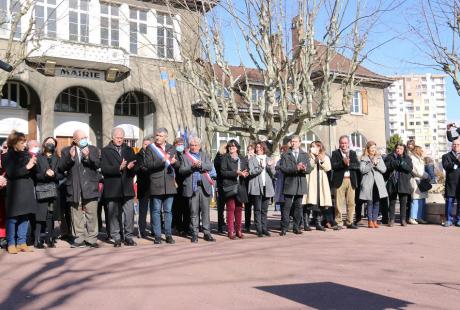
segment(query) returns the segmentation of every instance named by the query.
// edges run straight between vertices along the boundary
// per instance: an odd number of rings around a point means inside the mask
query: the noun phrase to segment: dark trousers
[[[356,199],[355,200],[355,211],[356,223],[360,222],[362,220],[362,216],[363,206],[364,201],[358,198]]]
[[[221,187],[218,188],[217,197],[217,202],[218,222],[218,230],[219,232],[223,232],[223,228],[225,224],[224,214],[225,208],[225,198],[223,192],[223,188]]]
[[[146,195],[145,196],[139,199],[139,213],[138,218],[139,232],[141,236],[145,235],[146,233],[147,219],[147,214],[149,209],[149,205],[150,197]],[[150,220],[152,223],[152,214],[150,214]],[[153,233],[153,229],[151,226],[151,230]]]
[[[102,228],[102,211],[104,211],[104,215],[105,227],[106,232],[109,237],[110,233],[110,224],[108,210],[107,203],[103,200],[101,199],[98,203],[98,207],[97,211],[98,221],[99,232],[101,232]]]
[[[256,196],[252,196],[252,200],[254,208],[254,218],[256,229],[258,234],[268,232],[267,216],[268,212],[268,207],[270,199],[269,197],[265,197],[262,195],[258,195]]]
[[[399,198],[400,209],[401,223],[403,223],[406,221],[407,209],[407,202],[410,194],[395,193],[391,195],[390,194],[389,215],[389,220],[393,222],[395,221],[395,206],[397,198]]]
[[[134,203],[133,198],[126,198],[126,199],[111,201],[108,202],[108,207],[110,223],[110,233],[112,237],[115,241],[121,240],[121,236],[120,232],[123,228],[124,236],[124,240],[132,239],[133,235],[134,225]],[[123,225],[120,224],[123,223]]]
[[[389,220],[389,201],[388,197],[387,197],[380,200],[380,208],[382,215],[382,224],[388,224]]]
[[[180,194],[175,196],[172,208],[173,218],[173,226],[178,232],[183,233],[188,233],[190,228],[190,218],[191,220],[190,210],[187,199]]]
[[[252,214],[253,205],[252,201],[248,201],[250,202],[245,203],[244,211],[245,215],[245,227],[246,231],[250,231],[251,224],[251,220]]]
[[[310,227],[310,222],[313,218],[313,224],[318,227],[318,226],[322,226],[323,217],[325,217],[325,214],[327,210],[323,207],[319,207],[319,208],[311,206],[312,205],[304,205],[303,208],[303,221],[304,229],[306,229]]]
[[[301,206],[303,195],[285,195],[285,202],[282,211],[282,223],[281,227],[282,231],[288,231],[290,218],[291,207],[293,210],[293,230],[296,231],[298,230],[302,220],[302,204]]]

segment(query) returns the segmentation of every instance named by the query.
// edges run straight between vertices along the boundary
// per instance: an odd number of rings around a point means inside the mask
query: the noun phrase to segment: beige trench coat
[[[421,179],[425,179],[430,177],[429,176],[425,171],[425,164],[423,159],[413,155],[410,155],[413,165],[413,169],[411,174],[412,176],[411,180],[412,192],[412,199],[424,199],[428,197],[428,192],[422,192],[418,189],[417,182],[420,182]]]
[[[327,172],[331,170],[331,163],[329,157],[325,155],[325,158],[322,164],[320,163],[319,175],[320,185],[320,206],[325,207],[332,207],[332,203],[331,192]],[[306,175],[308,188],[308,194],[303,196],[302,204],[306,204],[317,205],[317,178],[318,172],[317,165],[314,159],[309,155],[310,160],[310,164],[314,167],[312,172]]]

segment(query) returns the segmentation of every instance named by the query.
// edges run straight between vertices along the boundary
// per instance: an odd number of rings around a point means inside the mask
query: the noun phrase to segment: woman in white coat
[[[424,152],[421,146],[415,146],[413,150],[410,155],[413,165],[411,184],[413,190],[412,193],[412,200],[410,213],[409,224],[416,224],[420,223],[423,224],[427,223],[423,219],[423,214],[425,207],[426,203],[426,199],[428,196],[428,192],[421,192],[418,187],[418,183],[423,179],[428,179],[431,177],[425,171]]]
[[[303,198],[302,204],[307,206],[304,209],[304,230],[311,230],[309,226],[309,211],[313,209],[313,215],[317,230],[325,231],[325,229],[322,225],[322,219],[323,215],[326,215],[327,209],[332,206],[331,194],[327,172],[331,170],[331,163],[329,158],[326,154],[324,145],[319,141],[315,141],[310,144],[308,153],[310,164],[313,168],[312,172],[306,175],[308,187],[308,193]]]
[[[380,200],[387,197],[388,197],[386,186],[383,175],[387,170],[383,159],[377,151],[377,147],[375,142],[369,141],[366,146],[366,148],[360,162],[360,171],[362,175],[359,198],[362,200],[367,202],[368,218],[368,228],[378,228],[377,217],[378,219]]]

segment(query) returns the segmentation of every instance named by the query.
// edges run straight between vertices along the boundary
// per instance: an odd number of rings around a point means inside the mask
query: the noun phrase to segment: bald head
[[[86,139],[87,137],[86,133],[82,130],[80,129],[78,129],[74,131],[73,136],[73,141],[77,146],[80,145],[80,141]]]

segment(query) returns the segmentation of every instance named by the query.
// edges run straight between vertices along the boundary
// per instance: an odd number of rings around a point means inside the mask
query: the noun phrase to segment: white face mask
[[[40,151],[40,148],[38,147],[33,147],[30,151],[30,153],[35,154],[33,155],[37,155]]]

